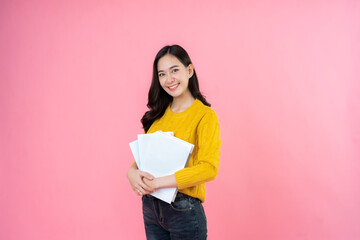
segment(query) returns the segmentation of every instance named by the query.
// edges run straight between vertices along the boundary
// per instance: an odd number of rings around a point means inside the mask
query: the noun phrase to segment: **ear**
[[[192,64],[189,64],[187,68],[188,74],[189,74],[189,78],[191,78],[193,76],[194,72],[194,68]]]

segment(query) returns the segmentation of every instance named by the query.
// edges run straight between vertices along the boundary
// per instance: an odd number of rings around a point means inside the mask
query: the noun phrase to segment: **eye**
[[[160,77],[162,77],[166,74],[162,73],[159,73],[158,76]]]
[[[176,72],[180,70],[176,68],[172,70],[174,71],[172,72]]]

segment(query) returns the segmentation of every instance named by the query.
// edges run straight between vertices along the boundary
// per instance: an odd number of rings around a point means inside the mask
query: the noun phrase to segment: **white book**
[[[136,140],[130,143],[129,144],[133,155],[135,160],[138,167],[138,169],[142,170],[141,169],[139,153],[138,144],[138,140]]]
[[[129,144],[133,155],[139,169],[141,170],[141,164],[140,160],[138,144],[138,140],[136,140],[130,143]],[[172,132],[164,132],[164,133],[169,135],[170,136],[174,136],[174,133]]]
[[[177,171],[186,167],[188,161],[194,148],[194,145],[175,137],[159,131],[151,134],[142,134],[138,135],[137,145],[135,142],[130,143],[130,146],[136,161],[140,170],[151,173],[155,177],[161,177],[173,174]],[[162,188],[150,194],[168,203],[174,202],[177,192],[177,188]]]

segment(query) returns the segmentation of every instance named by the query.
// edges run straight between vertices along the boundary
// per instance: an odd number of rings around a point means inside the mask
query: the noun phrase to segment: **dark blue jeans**
[[[206,218],[203,207],[200,200],[189,196],[179,192],[175,200],[171,205],[150,195],[146,195],[142,197],[143,205],[143,215],[147,240],[199,240],[205,240],[207,237],[207,225]]]

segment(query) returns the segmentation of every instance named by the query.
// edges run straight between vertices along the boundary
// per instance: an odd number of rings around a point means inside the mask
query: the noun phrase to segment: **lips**
[[[177,84],[175,84],[169,87],[168,86],[169,90],[173,91],[177,89],[177,87],[181,84],[179,83]]]

